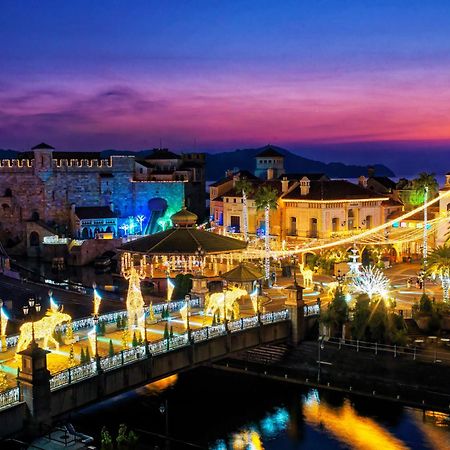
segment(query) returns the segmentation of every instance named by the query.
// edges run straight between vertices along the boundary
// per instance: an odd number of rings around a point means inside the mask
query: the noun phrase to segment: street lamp
[[[97,313],[94,313],[93,317],[95,336],[95,355],[96,365],[98,372],[100,369],[100,361],[98,351],[98,329],[99,317]]]
[[[188,341],[190,341],[190,332],[191,334],[190,325],[190,309],[191,293],[190,295],[189,293],[185,295],[186,309],[186,326],[188,337]]]
[[[7,346],[6,341],[6,324],[3,323],[3,301],[4,300],[0,299],[0,323],[1,337],[0,335],[1,343],[1,352],[7,351],[6,350]]]
[[[297,284],[296,276],[296,272],[297,256],[296,255],[292,255],[293,272],[294,282],[295,287]]]
[[[323,342],[324,338],[323,336],[319,336],[318,341],[318,362],[317,360],[318,365],[317,380],[317,384],[320,384],[321,370],[321,363],[322,365],[321,356],[321,351],[324,347],[324,343]]]
[[[336,274],[335,278],[337,282],[339,287],[341,287],[345,279],[345,275],[343,275],[342,276],[341,271],[340,268],[337,272],[337,276]]]
[[[30,297],[28,301],[28,305],[24,305],[23,308],[23,312],[25,316],[26,316],[30,315],[31,319],[32,327],[32,344],[36,344],[35,340],[35,336],[34,323],[36,316],[36,314],[40,312],[41,308],[41,304],[38,302],[36,302],[36,298]],[[40,299],[40,297],[37,298]]]

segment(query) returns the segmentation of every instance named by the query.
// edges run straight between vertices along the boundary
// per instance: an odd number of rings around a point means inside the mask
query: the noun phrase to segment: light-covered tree
[[[253,186],[249,180],[245,176],[236,181],[235,188],[237,191],[242,193],[243,203],[243,229],[244,239],[247,243],[248,239],[248,229],[249,225],[248,206],[247,200],[249,195],[253,192]]]
[[[278,192],[272,187],[267,185],[262,185],[257,191],[255,197],[255,202],[257,210],[264,210],[265,218],[265,256],[264,260],[265,272],[265,279],[268,280],[270,279],[270,211],[276,209],[277,209]]]
[[[429,256],[428,258],[427,273],[433,277],[439,277],[443,291],[443,300],[448,303],[449,299],[450,279],[450,246],[446,245],[442,245],[435,248]]]

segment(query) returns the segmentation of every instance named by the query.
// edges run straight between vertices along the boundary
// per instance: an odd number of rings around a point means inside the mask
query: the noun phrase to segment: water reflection
[[[171,444],[171,450],[189,448],[179,443],[191,442],[197,448],[209,448],[215,450],[278,450],[317,449],[324,450],[340,448],[377,450],[404,449],[422,450],[429,449],[449,449],[449,415],[428,412],[402,407],[401,405],[364,398],[349,398],[339,393],[321,392],[305,388],[219,372],[213,370],[201,369],[164,379],[126,394],[85,409],[72,419],[79,430],[97,437],[102,426],[107,426],[113,433],[122,422],[139,433],[142,448],[153,449],[155,444],[164,449],[164,441],[156,438],[154,434],[165,435],[165,417],[160,411],[161,404],[167,400],[170,413],[168,427],[171,436],[178,441]]]
[[[424,412],[410,408],[393,408],[400,411],[400,417],[392,417],[392,411],[387,411],[384,419],[375,412],[375,417],[368,417],[357,412],[357,407],[347,398],[342,398],[336,402],[322,400],[317,390],[311,390],[296,400],[296,407],[278,407],[259,421],[246,425],[226,439],[217,440],[210,448],[214,450],[246,450],[298,448],[343,448],[375,450],[429,449],[450,449],[449,434],[449,415],[430,411]],[[311,430],[316,437],[311,439]],[[389,408],[389,403],[383,406]],[[371,400],[365,400],[370,404]]]

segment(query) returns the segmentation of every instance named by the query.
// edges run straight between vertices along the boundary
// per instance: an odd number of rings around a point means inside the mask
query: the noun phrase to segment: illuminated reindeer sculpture
[[[305,267],[303,263],[300,263],[299,266],[303,278],[304,288],[308,289],[313,287],[313,271],[307,266]]]
[[[145,336],[145,316],[144,305],[145,307],[140,285],[141,280],[145,279],[145,268],[146,262],[145,257],[141,258],[140,261],[139,268],[134,267],[134,263],[130,254],[126,253],[122,257],[122,274],[125,279],[129,281],[129,285],[127,293],[127,298],[126,302],[128,318],[128,328],[131,330],[139,330],[141,336]],[[150,303],[150,311],[152,307]]]
[[[33,327],[35,340],[43,339],[43,348],[48,349],[49,341],[52,342],[57,350],[59,349],[59,343],[53,336],[56,327],[66,322],[71,322],[71,316],[62,312],[63,308],[58,309],[57,305],[54,302],[43,318],[33,323],[29,322],[24,323],[20,328],[20,334],[17,345],[16,352],[19,352],[27,348],[33,339]]]
[[[233,312],[236,319],[237,319],[239,315],[239,305],[237,301],[239,299],[243,296],[247,296],[248,294],[246,290],[241,288],[233,287],[232,289],[221,292],[213,293],[207,297],[207,302],[205,306],[205,316],[210,315],[215,315],[218,311],[222,318],[230,318]]]

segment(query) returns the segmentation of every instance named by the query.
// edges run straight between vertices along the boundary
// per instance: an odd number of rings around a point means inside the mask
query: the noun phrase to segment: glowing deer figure
[[[300,263],[299,266],[301,273],[302,273],[304,286],[306,288],[312,288],[313,286],[313,272],[309,267],[309,266],[304,267],[304,263]]]
[[[210,315],[214,315],[217,311],[222,318],[230,318],[232,312],[236,318],[239,316],[239,305],[237,300],[243,296],[247,296],[248,294],[246,290],[239,288],[232,288],[231,290],[227,290],[223,292],[214,293],[208,296],[207,300],[207,304],[205,306],[205,316]]]
[[[145,307],[140,285],[141,280],[145,279],[145,257],[141,258],[140,262],[139,269],[135,268],[130,254],[127,253],[122,256],[122,274],[126,280],[129,280],[126,304],[127,308],[128,322],[129,329],[138,330],[143,337],[145,333],[145,316],[144,305]]]
[[[53,343],[56,349],[59,349],[59,344],[53,336],[56,327],[66,322],[71,322],[71,316],[62,312],[62,307],[60,311],[52,308],[47,311],[45,316],[41,319],[35,322],[34,323],[34,334],[36,340],[43,339],[43,348],[47,349],[48,347],[49,341]],[[33,324],[30,322],[25,322],[20,328],[20,336],[17,345],[16,352],[20,352],[28,347],[32,340],[33,330]]]

